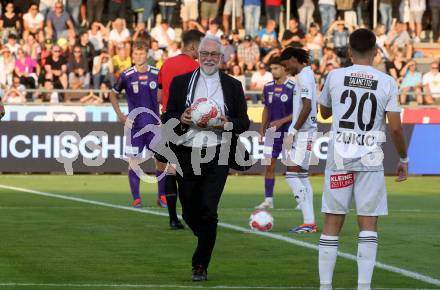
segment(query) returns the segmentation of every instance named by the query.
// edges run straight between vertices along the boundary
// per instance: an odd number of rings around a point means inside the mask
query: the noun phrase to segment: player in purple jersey
[[[264,106],[262,122],[260,129],[260,135],[265,137],[264,152],[265,164],[265,200],[256,208],[273,208],[273,192],[275,181],[275,172],[276,160],[281,152],[284,138],[284,134],[288,131],[292,119],[293,101],[293,97],[295,93],[295,83],[287,78],[287,73],[286,68],[282,65],[279,57],[274,57],[270,62],[270,67],[274,80],[266,84],[263,90]]]
[[[150,112],[143,112],[137,115],[134,120],[129,120],[131,124],[130,135],[127,139],[126,149],[126,153],[129,159],[129,169],[128,173],[130,186],[133,199],[132,207],[141,207],[141,201],[139,189],[140,179],[139,174],[136,173],[133,165],[139,160],[145,147],[150,151],[154,146],[153,141],[156,134],[150,131],[135,137],[138,132],[149,125],[160,125],[159,112],[159,106],[157,96],[157,83],[158,69],[147,65],[148,42],[144,40],[138,40],[133,45],[133,52],[132,57],[134,65],[122,73],[113,88],[113,92],[110,96],[111,103],[120,121],[126,124],[127,116],[122,113],[119,106],[116,94],[120,94],[124,90],[128,105],[129,112],[141,108],[150,110]],[[165,178],[158,178],[158,205],[162,207],[166,207],[165,189]],[[165,164],[156,161],[156,177],[164,176],[163,172],[165,168]]]

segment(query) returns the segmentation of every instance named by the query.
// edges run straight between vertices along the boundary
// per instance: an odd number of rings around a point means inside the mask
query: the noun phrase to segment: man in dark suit
[[[230,167],[236,169],[236,164],[240,161],[234,159],[236,155],[237,134],[244,132],[249,128],[250,123],[247,113],[247,107],[241,83],[233,78],[219,71],[219,67],[222,62],[223,52],[223,46],[217,37],[207,36],[202,39],[198,49],[200,68],[188,73],[174,78],[171,84],[169,98],[166,111],[163,116],[163,123],[173,118],[177,119],[180,123],[175,129],[176,134],[181,136],[180,142],[171,146],[178,160],[182,174],[176,175],[179,188],[179,195],[182,206],[183,218],[198,239],[197,247],[192,258],[192,281],[207,281],[207,270],[216,239],[218,218],[217,209]],[[195,102],[200,98],[207,98],[216,102],[222,112],[219,124],[209,128],[205,122],[194,124],[191,120],[191,104]],[[226,162],[223,161],[226,153]],[[224,137],[229,135],[229,139]],[[228,148],[225,152],[224,148]]]

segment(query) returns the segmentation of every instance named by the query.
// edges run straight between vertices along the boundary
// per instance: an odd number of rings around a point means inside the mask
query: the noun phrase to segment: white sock
[[[273,204],[273,197],[266,197],[265,200],[265,202],[267,202],[271,204]]]
[[[362,231],[359,233],[358,246],[357,260],[358,266],[358,290],[370,290],[372,277],[375,264],[376,260],[377,249],[378,243],[377,232],[369,231]]]
[[[290,172],[286,172],[286,181],[290,187],[294,195],[295,199],[300,207],[303,214],[304,222],[302,223],[309,224],[315,224],[314,216],[313,205],[313,200],[310,199],[307,187],[304,184],[302,180],[304,176],[304,173]]]
[[[307,209],[303,212],[304,216],[304,223],[307,224],[315,224],[314,206],[313,203],[313,190],[310,183],[308,175],[308,173],[305,174],[303,173],[305,177],[301,178],[300,179],[303,185],[306,189],[306,198],[304,204],[305,208]]]
[[[321,290],[332,290],[332,279],[335,265],[337,257],[338,241],[339,237],[337,236],[329,236],[322,234],[320,238],[319,247],[319,274],[320,280]]]

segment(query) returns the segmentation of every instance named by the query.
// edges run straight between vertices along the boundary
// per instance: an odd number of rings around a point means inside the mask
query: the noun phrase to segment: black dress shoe
[[[192,268],[192,281],[198,282],[201,281],[206,281],[208,280],[207,276],[207,272],[206,268],[202,265],[197,265]]]
[[[183,224],[178,220],[174,220],[170,222],[170,228],[173,230],[181,230],[185,228]]]

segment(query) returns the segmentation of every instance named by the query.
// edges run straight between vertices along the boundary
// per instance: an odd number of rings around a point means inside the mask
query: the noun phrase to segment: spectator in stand
[[[227,36],[223,35],[220,38],[222,43],[223,49],[223,56],[222,63],[220,67],[223,70],[227,70],[231,67],[232,63],[235,59],[235,50],[233,46],[229,43]]]
[[[269,66],[270,62],[273,57],[280,56],[282,49],[280,47],[276,47],[276,48],[271,49],[262,59],[261,61],[268,66]]]
[[[55,44],[52,49],[51,55],[47,59],[45,65],[45,78],[53,81],[55,89],[67,89],[68,85],[67,70],[67,63],[65,59],[61,54],[61,47]]]
[[[389,59],[389,55],[387,50],[385,46],[385,44],[387,37],[385,33],[385,26],[382,24],[378,24],[374,30],[374,32],[376,36],[376,42],[379,52],[383,58],[388,59]]]
[[[18,53],[15,65],[15,73],[20,79],[20,83],[23,84],[26,88],[35,89],[37,84],[38,76],[40,72],[40,68],[36,60],[31,58],[30,56],[25,54],[24,50],[21,47],[18,51]]]
[[[111,58],[106,49],[102,49],[99,55],[94,58],[93,64],[93,68],[92,72],[94,89],[100,89],[101,83],[105,82],[109,82],[113,88],[114,80],[114,69],[112,63]]]
[[[80,46],[76,45],[73,49],[73,55],[70,59],[67,66],[68,75],[69,83],[69,89],[88,89],[90,86],[90,74],[89,69],[88,62],[86,57],[82,55],[82,51]]]
[[[13,82],[13,75],[15,68],[15,59],[14,57],[7,46],[4,47],[4,48],[0,50],[0,87],[4,88],[7,87],[11,86]]]
[[[410,12],[410,28],[412,32],[414,35],[414,42],[418,43],[419,41],[420,43],[420,37],[422,30],[422,19],[424,12],[426,9],[426,0],[409,0]]]
[[[89,40],[92,44],[94,47],[96,54],[99,54],[100,52],[104,47],[104,39],[107,38],[108,34],[108,30],[107,29],[102,23],[96,21],[92,23],[91,28],[88,32],[89,36]]]
[[[210,21],[209,28],[206,32],[206,35],[210,35],[219,38],[224,34],[222,30],[219,27],[219,23],[215,19]]]
[[[328,29],[333,22],[334,22],[336,15],[335,0],[319,0],[318,2],[321,19],[321,23],[322,33],[325,35],[327,33]]]
[[[226,0],[223,12],[223,27],[227,36],[230,32],[230,23],[229,21],[233,14],[233,9],[235,4],[235,17],[236,29],[240,29],[242,28],[241,23],[241,21],[243,14],[242,8],[243,2],[242,0]],[[234,21],[233,19],[230,21]]]
[[[220,4],[220,0],[200,0],[201,2],[201,24],[206,30],[208,27],[208,22],[209,24],[211,20],[213,20],[217,17],[218,9],[218,8]]]
[[[159,45],[158,41],[154,40],[152,40],[150,49],[148,51],[148,64],[153,66],[157,66],[157,63],[163,58],[164,52],[159,46]]]
[[[182,26],[184,31],[190,30],[189,29],[188,22],[191,20],[195,20],[199,17],[198,8],[198,0],[183,0],[181,5],[180,15],[182,20]]]
[[[432,18],[432,23],[431,21],[433,37],[433,42],[437,42],[440,43],[440,0],[430,0],[430,6]]]
[[[324,47],[323,52],[323,56],[320,62],[320,66],[319,70],[322,76],[323,75],[324,75],[328,69],[327,65],[330,63],[336,68],[340,67],[341,61],[340,59],[333,50],[329,47]]]
[[[128,0],[108,0],[108,19],[111,23],[117,19],[124,19],[124,26],[126,25],[125,20],[127,13],[126,14],[127,4]],[[100,4],[103,6],[102,2]]]
[[[112,57],[112,63],[113,65],[115,78],[119,78],[120,73],[121,73],[132,66],[132,62],[131,57],[127,55],[126,51],[123,46],[122,47],[118,47],[117,52],[117,54]]]
[[[39,59],[40,61],[40,65],[43,69],[45,66],[47,58],[51,55],[51,54],[53,46],[53,41],[50,39],[46,39],[44,43],[44,46],[42,47]]]
[[[59,95],[58,93],[53,91],[54,89],[52,81],[50,79],[46,79],[44,80],[43,89],[46,91],[38,95],[38,99],[42,102],[48,102],[54,104],[60,103],[59,102]]]
[[[246,33],[250,35],[253,38],[257,36],[259,25],[261,9],[261,0],[244,0],[245,25],[245,29]]]
[[[20,30],[20,17],[14,11],[14,4],[10,2],[6,4],[5,11],[1,16],[0,19],[0,31],[2,31],[2,43],[5,43],[7,40],[9,35],[13,34],[14,35],[18,35],[18,34]]]
[[[177,0],[158,0],[158,6],[159,6],[162,19],[163,20],[165,20],[171,25],[169,26],[173,25],[174,21],[173,17],[174,13],[175,8],[176,10],[177,4]]]
[[[63,38],[68,39],[75,38],[75,29],[73,24],[68,13],[64,11],[64,7],[62,2],[56,2],[54,6],[54,10],[49,12],[47,18],[46,25],[47,23],[47,34],[48,38],[51,38],[55,40]]]
[[[242,72],[242,70],[241,68],[237,63],[230,68],[230,72],[229,75],[230,75],[234,78],[240,81],[242,85],[244,93],[246,90],[246,78]]]
[[[346,27],[344,20],[337,20],[331,25],[329,29],[329,33],[332,35],[333,49],[335,51],[336,55],[340,57],[342,62],[343,63],[344,63],[348,56],[347,57],[348,47],[348,42],[349,36],[352,31],[352,30],[351,26]]]
[[[390,0],[380,0],[379,8],[381,19],[381,23],[384,25],[386,33],[390,31],[391,27],[392,17],[392,1]]]
[[[402,79],[405,75],[408,67],[405,61],[405,59],[402,51],[398,51],[395,55],[394,59],[391,61],[386,61],[385,64],[386,72],[394,78],[397,82],[399,84],[401,83]]]
[[[88,0],[86,1],[87,5],[87,20],[89,25],[95,23],[93,22],[101,23],[103,19],[102,18],[104,6],[102,2],[102,0]]]
[[[29,34],[25,42],[22,47],[25,52],[25,54],[29,55],[32,59],[36,60],[40,58],[39,57],[41,52],[41,47],[36,41],[34,35],[30,34]]]
[[[17,104],[22,104],[26,103],[25,90],[27,89],[20,83],[20,79],[17,75],[13,77],[13,82],[12,86],[8,89],[2,99],[3,104],[4,103]]]
[[[233,29],[232,34],[230,37],[230,42],[232,46],[233,46],[236,51],[240,43],[242,42],[240,38],[239,32],[238,30],[234,30]]]
[[[7,44],[6,42],[5,46],[8,47],[14,57],[18,56],[17,55],[18,50],[21,46],[20,45],[17,41],[17,36],[14,34],[9,34],[8,37]]]
[[[128,29],[126,28],[125,21],[124,19],[119,18],[115,20],[114,20],[112,24],[113,29],[110,31],[109,38],[109,45],[108,47],[110,55],[114,55],[116,47],[120,46],[124,46],[127,51],[128,54],[130,54],[130,33]]]
[[[280,16],[282,1],[280,0],[266,0],[265,3],[266,14],[267,20],[274,20],[277,25],[279,25],[280,21]]]
[[[257,35],[256,42],[259,46],[260,47],[262,56],[266,55],[271,49],[278,47],[278,43],[277,34],[275,30],[276,26],[276,24],[275,20],[268,20],[266,24],[266,27],[259,31]]]
[[[250,90],[254,90],[261,91],[263,90],[265,84],[273,80],[273,77],[271,73],[267,71],[266,65],[264,63],[260,62],[257,64],[258,70],[253,73],[251,78],[250,89]]]
[[[254,70],[260,58],[260,51],[258,45],[252,41],[252,37],[250,35],[246,35],[243,42],[239,46],[238,44],[237,53],[237,59],[239,63],[239,64],[245,72]]]
[[[29,35],[33,35],[35,37],[40,41],[44,38],[44,18],[43,14],[39,13],[38,10],[38,5],[36,4],[32,4],[27,13],[23,15],[23,27],[24,25],[23,38],[27,39]]]
[[[175,41],[172,41],[169,45],[167,50],[169,59],[170,58],[179,55],[182,53],[181,49],[179,47],[179,43]]]
[[[175,40],[176,37],[174,29],[170,27],[167,21],[166,20],[162,20],[161,24],[152,29],[151,34],[152,37],[156,40],[157,40],[161,49],[166,49],[170,42]]]
[[[55,4],[58,0],[41,0],[35,2],[39,2],[39,12],[46,18],[49,12],[51,11]]]
[[[150,0],[131,0],[131,8],[133,12],[137,13],[138,17],[137,23],[144,23],[146,22],[150,19],[154,4],[154,1]]]
[[[305,40],[305,35],[303,31],[299,28],[299,24],[297,20],[298,19],[293,18],[289,20],[289,26],[288,30],[285,30],[282,37],[282,42],[281,42],[283,47],[291,46],[294,47],[302,47]]]
[[[297,3],[298,10],[298,14],[301,28],[303,31],[307,31],[311,23],[313,23],[313,14],[315,9],[314,5],[313,0],[299,0]]]
[[[314,61],[318,61],[319,62],[322,56],[322,48],[324,45],[324,39],[323,35],[319,32],[319,28],[317,24],[313,23],[310,25],[309,32],[306,34],[305,39],[305,47],[309,50],[312,62]]]
[[[417,104],[423,105],[422,86],[422,74],[417,71],[416,62],[412,59],[408,64],[408,69],[405,74],[400,85],[401,92],[400,97],[400,103],[403,105],[407,103],[407,97],[408,93],[414,93]]]
[[[149,33],[147,32],[146,27],[144,22],[138,22],[136,26],[135,31],[133,35],[133,41],[135,41],[142,38],[143,39],[147,39],[147,41],[150,37]]]
[[[81,55],[86,59],[88,63],[88,67],[91,68],[93,63],[93,59],[96,55],[97,54],[94,47],[90,41],[89,40],[89,34],[87,31],[83,31],[80,36],[79,42],[76,44],[80,47],[81,51]]]
[[[440,104],[440,81],[439,64],[438,62],[434,62],[431,64],[431,68],[430,72],[425,73],[423,77],[423,82],[424,92],[426,100],[430,103],[434,103]]]
[[[77,30],[80,28],[79,16],[80,12],[80,8],[82,0],[66,0],[66,12],[70,15],[74,25]]]
[[[188,23],[188,30],[197,30],[203,33],[205,33],[205,28],[198,22],[194,20],[189,20]]]
[[[399,50],[404,50],[406,58],[409,59],[412,57],[412,49],[411,38],[407,30],[407,23],[397,22],[396,25],[392,26],[391,30],[388,34],[387,40],[385,42],[385,47],[389,49],[390,54],[395,54]]]

